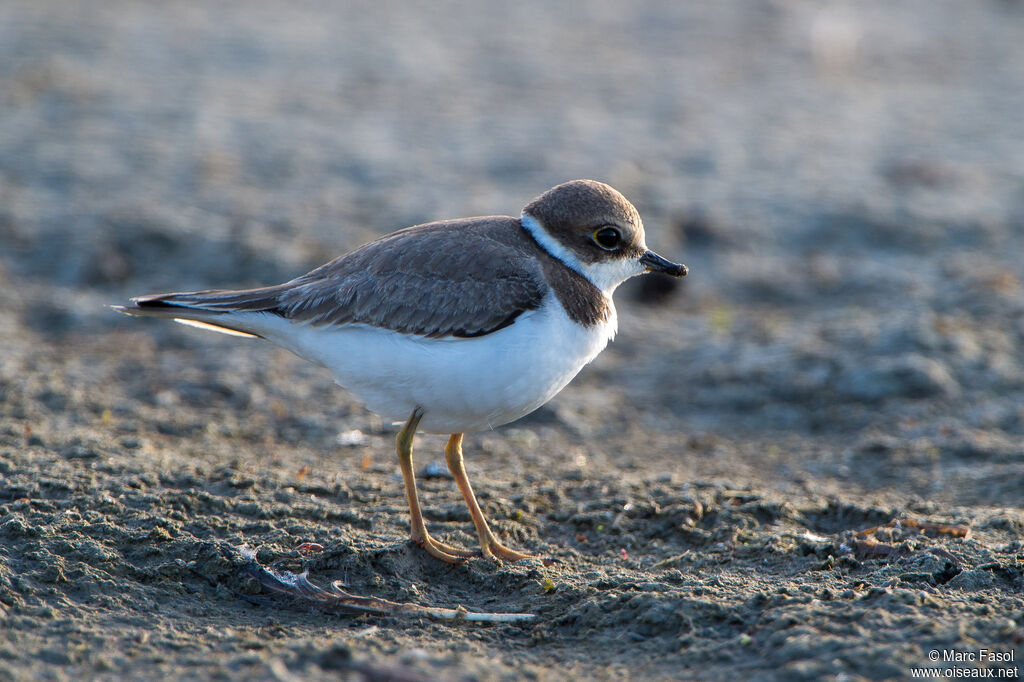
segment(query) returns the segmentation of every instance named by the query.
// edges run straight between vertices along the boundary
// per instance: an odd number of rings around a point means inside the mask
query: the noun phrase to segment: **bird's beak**
[[[658,272],[667,274],[676,277],[684,277],[688,271],[687,265],[673,263],[652,251],[648,250],[639,258],[639,262],[645,266],[648,272]]]

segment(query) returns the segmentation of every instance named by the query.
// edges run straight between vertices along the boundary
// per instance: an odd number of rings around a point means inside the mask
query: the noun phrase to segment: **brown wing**
[[[136,307],[149,310],[192,308],[216,314],[243,311],[262,311],[321,326],[358,323],[434,338],[449,336],[468,337],[485,335],[511,325],[520,314],[539,306],[548,288],[542,268],[535,258],[536,246],[514,218],[500,216],[437,222],[404,229],[365,245],[290,282],[276,286],[240,291],[209,291],[135,298]]]

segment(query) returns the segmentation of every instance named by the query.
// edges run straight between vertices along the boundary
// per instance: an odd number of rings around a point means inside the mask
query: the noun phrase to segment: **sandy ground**
[[[1024,287],[1024,4],[1008,1],[645,3],[436,3],[398,10],[385,3],[7,2],[0,4],[0,532],[0,679],[842,679],[910,678],[915,667],[1015,676],[1024,661]],[[547,407],[511,426],[466,437],[467,464],[486,511],[508,542],[558,561],[443,566],[407,542],[407,511],[393,450],[394,433],[317,369],[269,345],[118,316],[103,306],[146,292],[277,283],[392,229],[431,219],[517,211],[536,193],[574,176],[607,180],[631,198],[645,218],[650,246],[692,268],[682,284],[651,277],[619,289],[620,334],[612,346]],[[301,572],[322,587],[341,579],[353,592],[428,605],[535,613],[534,623],[501,625],[441,624],[418,617],[344,616],[268,596],[250,576],[245,544],[265,567]],[[423,477],[430,528],[452,543],[474,544],[469,517],[450,479]],[[442,459],[443,438],[420,437],[416,453],[423,469]]]

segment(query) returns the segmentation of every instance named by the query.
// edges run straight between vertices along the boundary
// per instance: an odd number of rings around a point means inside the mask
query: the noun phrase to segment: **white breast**
[[[522,417],[550,400],[607,345],[617,325],[613,306],[609,322],[588,329],[572,321],[551,293],[538,309],[524,313],[511,326],[483,337],[430,339],[362,325],[349,325],[337,328],[294,325],[280,318],[264,320],[263,336],[305,358],[331,369],[338,383],[353,393],[367,408],[392,421],[405,421],[417,406],[425,410],[420,429],[432,433],[453,433],[493,428]]]

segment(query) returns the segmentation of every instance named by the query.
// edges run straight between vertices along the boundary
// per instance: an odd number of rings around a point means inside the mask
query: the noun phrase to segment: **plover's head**
[[[609,294],[626,279],[645,272],[660,272],[681,278],[688,272],[686,266],[674,263],[649,250],[646,245],[643,224],[635,207],[619,192],[606,184],[591,180],[574,180],[556,186],[536,198],[522,210],[522,223],[546,250],[586,277],[599,288]]]

